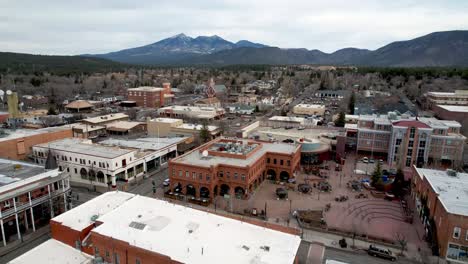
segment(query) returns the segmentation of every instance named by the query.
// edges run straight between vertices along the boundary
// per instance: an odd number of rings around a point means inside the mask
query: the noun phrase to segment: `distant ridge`
[[[242,40],[236,43],[229,42],[218,36],[201,36],[194,38],[181,34],[144,46],[104,54],[90,55],[86,56],[99,57],[126,63],[162,65],[194,65],[198,64],[215,65],[246,64],[319,64],[403,67],[420,67],[429,66],[433,67],[454,66],[468,67],[468,31],[464,30],[436,32],[410,40],[394,42],[373,51],[364,49],[350,48],[342,49],[329,54],[318,50],[296,49],[282,49]]]

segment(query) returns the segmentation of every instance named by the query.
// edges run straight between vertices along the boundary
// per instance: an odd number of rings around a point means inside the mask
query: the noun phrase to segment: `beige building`
[[[129,120],[129,116],[123,113],[114,113],[116,114],[111,114],[88,118],[82,120],[80,121],[84,124],[99,126],[98,125],[102,126],[113,122],[120,121],[127,121]]]
[[[192,137],[197,140],[199,139],[199,135],[204,125],[198,124],[190,124],[184,123],[182,119],[166,118],[155,118],[147,122],[147,130],[148,136],[155,137],[167,137],[178,136]],[[207,128],[211,136],[210,140],[215,138],[221,134],[220,129],[216,126],[207,125]]]
[[[323,116],[325,111],[325,107],[324,105],[312,104],[299,104],[295,106],[294,105],[293,112],[294,114],[305,115],[318,115]]]
[[[468,105],[468,90],[455,90],[455,92],[429,92],[425,94],[427,101],[427,107],[432,109],[435,105]]]

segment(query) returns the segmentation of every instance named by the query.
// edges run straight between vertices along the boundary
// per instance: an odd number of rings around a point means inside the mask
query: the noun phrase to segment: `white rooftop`
[[[143,87],[131,88],[126,90],[129,91],[137,91],[154,92],[161,91],[164,89],[159,87],[141,86]]]
[[[157,118],[155,118],[150,121],[152,121],[166,123],[174,123],[179,122],[184,120],[180,119],[170,118],[159,117]]]
[[[92,155],[94,156],[106,158],[115,158],[132,152],[136,150],[122,148],[113,146],[106,146],[98,144],[93,143],[89,140],[76,138],[67,138],[65,139],[59,140],[41,144],[34,146],[48,149],[69,152],[73,152],[76,154]]]
[[[177,127],[177,128],[186,129],[194,130],[198,130],[198,131],[202,129],[203,127],[203,125],[199,124],[189,124],[185,123]],[[218,128],[219,127],[215,126],[208,125],[207,127],[208,131],[212,132],[213,131],[217,130]]]
[[[468,113],[468,106],[463,106],[447,105],[436,105],[439,107],[448,111],[455,112],[461,112]]]
[[[432,188],[438,195],[440,201],[448,213],[456,214],[466,216],[468,216],[468,173],[457,173],[456,176],[452,176],[448,175],[447,171],[420,168],[416,168],[419,175],[427,179]]]
[[[58,216],[52,219],[52,220],[70,228],[77,231],[80,231],[86,228],[95,222],[95,220],[112,211],[116,208],[120,206],[126,201],[134,197],[135,195],[130,193],[115,191],[107,192]]]
[[[130,148],[134,148],[142,150],[152,150],[156,151],[165,148],[169,147],[169,146],[178,144],[188,139],[185,137],[160,138],[150,137],[152,138],[146,138],[130,139],[126,140],[122,139],[112,139],[112,138],[101,141],[99,144],[113,146],[126,147]]]
[[[294,107],[303,108],[325,108],[325,105],[317,104],[298,104]]]
[[[124,118],[128,118],[128,115],[127,115],[123,113],[116,113],[112,114],[105,115],[89,118],[84,119],[81,121],[87,123],[98,124],[103,122],[107,122]]]
[[[283,143],[272,143],[262,142],[258,144],[262,144],[261,148],[256,151],[245,159],[241,159],[228,157],[223,157],[214,155],[212,156],[204,157],[201,152],[197,149],[180,156],[173,159],[172,162],[181,163],[199,166],[208,167],[212,165],[223,164],[234,166],[244,167],[248,165],[252,165],[266,153],[268,152],[277,153],[289,154],[294,153],[299,146],[291,144]],[[235,139],[238,141],[247,141],[240,139]]]
[[[283,116],[282,116],[274,116],[268,119],[271,121],[276,121],[293,122],[298,122],[303,124],[304,123],[306,119],[302,117]]]
[[[94,229],[93,232],[126,242],[133,246],[165,255],[178,262],[196,264],[200,263],[271,264],[293,263],[301,240],[299,236],[285,233],[224,217],[198,210],[143,196],[135,196],[114,210],[98,218],[102,224]]]
[[[54,239],[50,239],[45,242],[30,250],[16,258],[7,263],[10,264],[32,264],[30,263],[39,264],[89,264],[93,263],[93,257],[74,248]]]

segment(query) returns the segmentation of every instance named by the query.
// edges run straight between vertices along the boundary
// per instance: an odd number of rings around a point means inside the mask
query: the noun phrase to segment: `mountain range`
[[[314,64],[398,67],[417,67],[468,66],[468,31],[462,30],[453,31],[436,32],[410,40],[394,42],[375,50],[352,48],[346,48],[330,53],[326,53],[319,50],[295,49],[283,49],[266,45],[243,40],[234,43],[217,36],[201,36],[194,38],[181,34],[147,45],[104,54],[83,55],[108,59],[122,63],[156,65],[221,65],[244,64]]]
[[[193,38],[182,33],[177,35],[176,35],[151,44],[139,47],[127,49],[115,52],[111,52],[106,54],[90,55],[84,55],[89,56],[98,57],[120,62],[136,64],[170,64],[182,62],[204,55],[212,54],[224,50],[230,50],[244,47],[253,48],[261,48],[268,47],[265,45],[251,42],[246,40],[242,40],[235,43],[226,40],[216,35],[212,36],[200,36]]]

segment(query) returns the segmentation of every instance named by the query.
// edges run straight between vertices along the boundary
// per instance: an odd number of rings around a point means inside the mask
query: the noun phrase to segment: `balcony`
[[[11,205],[11,208],[0,212],[0,218],[6,218],[23,211],[29,208],[45,202],[50,198],[54,198],[65,193],[69,191],[69,188],[64,189],[66,190],[61,189],[50,193],[50,197],[49,195],[45,195],[31,200],[31,205],[29,202],[21,203],[16,203],[16,211],[13,205]]]

